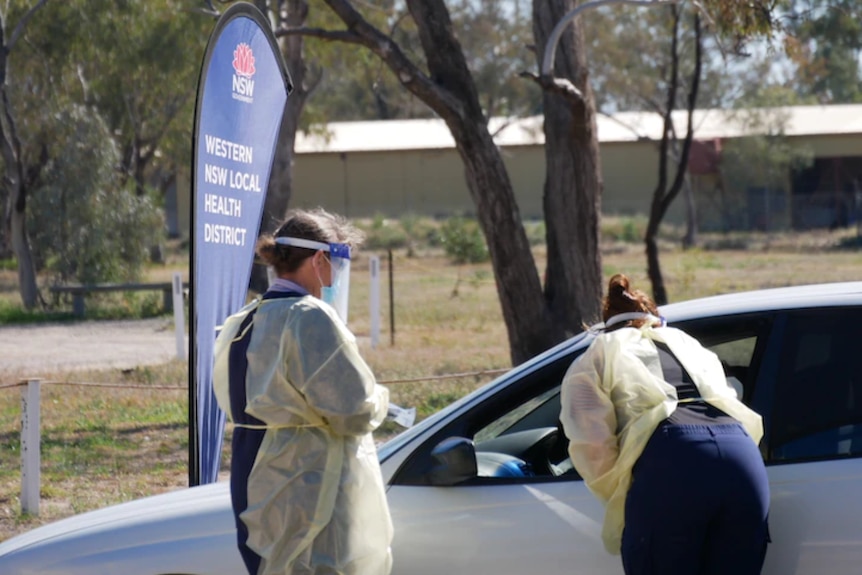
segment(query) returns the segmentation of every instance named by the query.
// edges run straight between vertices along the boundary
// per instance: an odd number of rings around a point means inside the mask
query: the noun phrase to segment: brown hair
[[[358,248],[364,240],[364,233],[355,227],[344,217],[328,212],[321,207],[309,210],[292,209],[274,234],[265,234],[260,237],[256,245],[256,254],[267,265],[273,266],[277,274],[290,273],[296,271],[305,260],[317,252],[313,249],[277,244],[276,237],[291,237],[327,243],[345,243],[353,249]]]
[[[619,314],[632,312],[647,313],[658,316],[657,306],[649,296],[641,290],[631,289],[628,277],[623,274],[616,274],[609,280],[608,292],[603,301],[602,312],[603,321],[607,322],[612,317]],[[648,321],[644,319],[637,319],[615,325],[609,329],[613,330],[625,326],[640,327]]]

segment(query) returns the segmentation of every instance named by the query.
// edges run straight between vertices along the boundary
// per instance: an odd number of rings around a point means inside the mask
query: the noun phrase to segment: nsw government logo
[[[254,82],[253,77],[255,73],[255,60],[252,49],[247,43],[239,43],[234,51],[233,67],[235,71],[232,84],[233,98],[244,102],[253,103]]]

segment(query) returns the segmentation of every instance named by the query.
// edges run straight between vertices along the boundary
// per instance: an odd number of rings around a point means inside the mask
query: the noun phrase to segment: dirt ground
[[[88,321],[48,324],[0,326],[0,384],[14,384],[23,379],[34,377],[44,378],[86,369],[130,369],[142,366],[162,364],[178,358],[177,340],[172,317],[164,317],[144,320]],[[74,501],[59,496],[42,500],[42,519],[21,522],[17,520],[16,484],[9,499],[0,494],[0,541],[24,532],[42,523],[74,514]],[[170,490],[187,485],[187,475],[161,473],[156,490]],[[110,493],[118,488],[115,480],[103,488],[90,480],[87,489],[97,493]],[[55,485],[54,490],[59,493],[74,492],[75,487]],[[183,335],[182,359],[186,357],[189,337]],[[69,482],[81,481],[81,477],[70,477]]]
[[[127,368],[164,363],[178,357],[178,345],[173,320],[167,317],[142,320],[103,321],[86,321],[69,323],[5,326],[0,327],[0,373],[36,376],[45,373],[78,369]],[[183,336],[182,358],[186,356],[188,346],[187,335]]]

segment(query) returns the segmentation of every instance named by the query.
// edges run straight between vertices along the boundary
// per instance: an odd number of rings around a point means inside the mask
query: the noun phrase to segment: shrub
[[[384,250],[401,248],[408,245],[408,236],[400,222],[396,220],[387,220],[381,215],[377,215],[373,220],[369,229],[366,230],[366,239],[364,248],[370,250]]]
[[[81,106],[76,106],[59,114],[58,123],[62,128],[55,141],[50,161],[46,167],[42,184],[34,190],[29,206],[28,221],[35,257],[41,268],[50,270],[60,282],[74,280],[84,283],[95,283],[109,281],[129,281],[137,279],[149,256],[148,250],[163,238],[165,231],[163,216],[151,197],[136,195],[132,182],[123,182],[116,169],[120,162],[120,153],[107,127],[96,112]]]
[[[486,243],[478,224],[475,220],[462,217],[454,217],[445,221],[440,229],[440,233],[445,253],[457,264],[472,263],[479,263],[488,261],[489,255]]]

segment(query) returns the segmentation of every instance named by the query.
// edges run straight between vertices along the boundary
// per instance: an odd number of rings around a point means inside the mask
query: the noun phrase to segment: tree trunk
[[[467,182],[490,253],[503,315],[507,327],[512,363],[517,365],[561,341],[566,335],[553,321],[542,295],[541,284],[508,176],[497,148],[494,144],[485,124],[460,123],[449,127],[456,136],[459,151],[464,162]]]
[[[17,261],[19,291],[22,302],[27,310],[34,309],[41,299],[37,283],[35,267],[26,226],[26,209],[27,189],[22,176],[22,169],[20,157],[20,149],[18,145],[14,120],[9,109],[5,84],[0,86],[0,95],[2,122],[0,122],[0,145],[6,168],[5,177],[9,194],[6,212],[6,222],[7,238]],[[5,61],[0,64],[5,69]]]
[[[291,197],[293,180],[293,161],[295,141],[301,115],[313,87],[309,86],[307,80],[308,69],[304,56],[304,37],[300,35],[288,35],[279,38],[279,43],[285,63],[294,85],[293,90],[287,99],[280,129],[278,147],[274,158],[261,227],[263,231],[272,232],[285,217]],[[299,28],[305,25],[309,10],[307,0],[287,0],[279,3],[279,9],[286,9],[286,19],[278,27]]]
[[[565,334],[554,322],[543,297],[541,284],[508,174],[499,149],[492,139],[466,59],[454,34],[446,5],[440,0],[407,0],[408,7],[417,26],[431,77],[436,85],[450,93],[460,105],[454,108],[439,101],[426,102],[441,115],[452,133],[465,166],[467,183],[490,253],[503,315],[507,328],[512,362],[517,365],[564,339]]]
[[[668,188],[667,178],[670,139],[675,136],[671,116],[676,104],[676,96],[679,80],[679,25],[680,9],[675,5],[671,5],[674,20],[671,42],[671,65],[666,104],[663,114],[664,126],[659,151],[659,179],[652,199],[649,219],[645,236],[645,247],[648,277],[651,281],[654,301],[660,306],[669,302],[660,265],[657,237],[660,225],[669,207],[682,188],[686,173],[693,134],[693,113],[696,105],[702,62],[702,42],[699,16],[695,14],[695,60],[687,103],[688,118],[687,131],[683,142],[674,180]]]
[[[306,82],[307,68],[303,53],[304,37],[300,35],[287,35],[279,38],[279,45],[294,87],[286,102],[279,133],[279,138],[274,158],[260,226],[260,233],[272,233],[283,220],[288,210],[292,192],[294,147],[300,118],[311,91]],[[272,9],[279,12],[286,8],[286,19],[281,23],[277,12],[274,16],[275,27],[299,28],[304,25],[308,15],[308,0],[284,0]],[[266,266],[254,265],[250,281],[250,289],[259,293],[264,292],[268,285]]]
[[[14,118],[10,105],[7,88],[8,57],[11,47],[7,43],[1,14],[0,16],[0,149],[5,165],[5,177],[8,194],[6,216],[7,237],[17,261],[19,285],[19,291],[24,307],[29,310],[33,309],[41,299],[38,288],[34,263],[26,227],[26,212],[27,188],[23,173],[20,145]]]
[[[547,258],[545,294],[553,319],[568,333],[580,332],[583,326],[600,320],[602,285],[600,239],[600,224],[602,181],[594,101],[588,78],[583,36],[577,20],[570,24],[561,38],[553,72],[555,77],[568,79],[581,92],[580,102],[546,90],[543,95],[546,168],[543,203],[546,224]],[[557,22],[577,5],[576,0],[533,0],[533,20],[537,59],[540,66],[548,37]]]
[[[12,210],[10,230],[12,245],[17,261],[19,284],[19,291],[23,304],[28,311],[34,309],[41,299],[37,283],[35,268],[26,227],[26,210],[19,211],[17,207]],[[21,189],[20,196],[24,197],[25,191]]]

